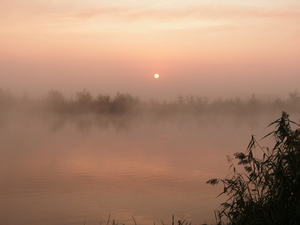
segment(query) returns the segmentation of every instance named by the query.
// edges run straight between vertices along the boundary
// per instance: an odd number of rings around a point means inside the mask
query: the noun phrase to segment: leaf
[[[242,160],[246,158],[246,155],[245,154],[241,152],[238,152],[234,154],[235,158]]]
[[[211,179],[207,181],[206,184],[208,184],[215,185],[219,183],[219,179]]]

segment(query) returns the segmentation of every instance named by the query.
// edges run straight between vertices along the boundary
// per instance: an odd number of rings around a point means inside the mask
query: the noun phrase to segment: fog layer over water
[[[176,114],[160,117],[153,115],[110,115],[78,114],[74,115],[47,113],[13,113],[1,116],[1,151],[1,175],[0,184],[1,194],[0,217],[3,224],[45,225],[49,224],[83,224],[86,218],[86,224],[106,223],[109,214],[118,223],[133,224],[132,215],[140,225],[162,221],[169,223],[173,213],[178,220],[182,217],[194,223],[214,223],[214,210],[224,201],[223,197],[215,198],[222,191],[222,186],[209,186],[206,181],[212,178],[222,178],[228,174],[229,165],[226,161],[226,156],[236,152],[245,150],[252,134],[256,134],[259,138],[273,129],[265,129],[268,124],[281,115],[258,114],[239,117],[219,114],[194,116],[183,114]]]

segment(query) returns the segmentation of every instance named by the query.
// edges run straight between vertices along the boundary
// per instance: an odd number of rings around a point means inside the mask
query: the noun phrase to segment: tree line
[[[300,94],[296,91],[289,93],[287,100],[283,100],[279,98],[268,100],[260,99],[253,95],[247,99],[243,100],[238,97],[229,99],[218,98],[213,101],[209,101],[207,97],[187,96],[178,95],[174,101],[168,102],[165,101],[161,102],[153,100],[146,102],[141,101],[138,97],[127,93],[117,93],[112,97],[107,94],[98,94],[95,98],[86,88],[78,92],[73,96],[69,98],[65,97],[60,91],[53,89],[49,91],[45,97],[39,99],[29,97],[28,93],[20,97],[15,96],[8,90],[0,89],[0,112],[15,110],[38,111],[45,111],[59,113],[86,113],[109,114],[139,113],[150,112],[159,114],[182,113],[192,113],[196,114],[207,113],[213,113],[234,114],[238,115],[245,114],[265,112],[273,112],[277,110],[285,110],[290,112],[299,111],[300,101]]]

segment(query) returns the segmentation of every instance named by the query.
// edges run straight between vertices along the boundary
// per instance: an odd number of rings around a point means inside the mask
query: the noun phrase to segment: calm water
[[[13,225],[27,225],[84,224],[106,224],[109,215],[119,223],[134,224],[132,215],[139,224],[150,224],[163,222],[170,224],[173,213],[178,220],[183,216],[194,224],[214,223],[214,211],[225,198],[216,198],[223,186],[211,186],[204,183],[210,178],[222,178],[229,173],[226,157],[238,151],[244,151],[250,139],[251,134],[256,134],[260,137],[267,132],[264,129],[268,123],[280,116],[280,114],[267,119],[259,117],[237,118],[222,116],[200,116],[196,117],[180,116],[168,116],[161,118],[146,116],[136,118],[80,116],[74,117],[56,117],[52,115],[16,115],[3,117],[0,122],[0,169],[0,224]]]

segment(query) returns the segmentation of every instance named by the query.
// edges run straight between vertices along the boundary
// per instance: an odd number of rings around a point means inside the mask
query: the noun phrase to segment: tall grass
[[[184,219],[184,217],[183,217],[180,219],[176,221],[173,213],[172,218],[171,225],[192,225],[192,223]],[[111,215],[109,214],[106,224],[107,225],[126,225],[123,223],[117,223],[116,220],[112,220],[112,222],[110,219]],[[134,223],[134,225],[138,225],[138,224],[133,216],[132,215],[132,219]],[[161,222],[161,224],[163,225],[167,225],[169,224],[165,223],[162,219]],[[82,225],[86,225],[86,218],[84,220],[84,224]],[[207,225],[205,222],[204,224],[200,224],[203,225]],[[100,220],[100,225],[102,225],[101,221]],[[155,222],[152,224],[156,225]]]
[[[293,225],[300,224],[300,135],[300,129],[293,130],[290,124],[297,124],[290,120],[287,113],[283,112],[281,117],[268,126],[276,126],[275,130],[264,137],[273,136],[275,143],[273,148],[265,148],[260,146],[258,142],[253,136],[245,153],[240,152],[233,155],[238,161],[238,165],[243,166],[243,172],[238,172],[238,167],[233,163],[233,159],[229,158],[231,164],[232,174],[224,179],[212,179],[206,182],[212,185],[222,183],[224,188],[220,195],[228,195],[227,201],[221,204],[220,210],[216,212],[216,218],[219,225],[227,223],[234,225]],[[262,152],[262,157],[258,158],[254,156],[254,149],[260,149]]]

